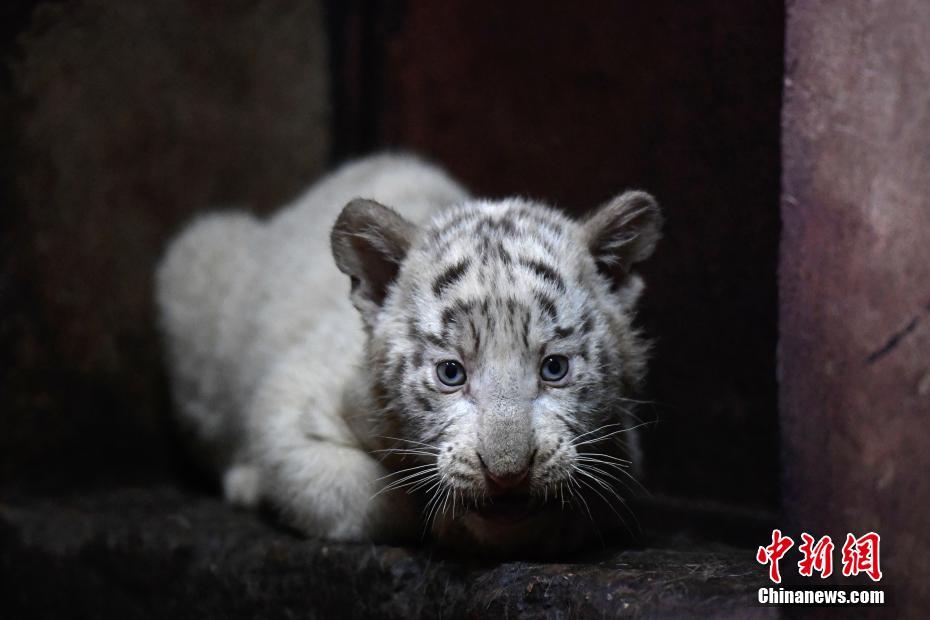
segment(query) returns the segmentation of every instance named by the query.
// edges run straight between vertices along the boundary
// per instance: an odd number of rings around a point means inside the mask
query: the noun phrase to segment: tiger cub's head
[[[351,296],[368,332],[367,364],[373,413],[370,422],[378,447],[390,451],[396,489],[422,494],[424,520],[441,542],[456,545],[477,544],[497,552],[528,551],[577,545],[591,531],[623,518],[639,455],[631,397],[644,373],[646,346],[630,321],[643,284],[633,267],[651,255],[659,236],[661,217],[656,201],[645,192],[631,191],[621,194],[579,223],[551,208],[528,200],[472,201],[440,211],[426,226],[416,226],[385,205],[359,198],[346,206],[333,229],[332,244],[337,266],[351,278]]]

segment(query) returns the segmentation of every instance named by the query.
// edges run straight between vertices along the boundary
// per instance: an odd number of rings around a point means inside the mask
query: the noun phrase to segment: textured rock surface
[[[927,45],[930,3],[914,0],[878,4],[833,0],[791,3],[788,21],[786,95],[783,116],[784,174],[782,205],[783,223],[780,271],[780,400],[785,470],[784,503],[794,528],[837,537],[874,530],[882,535],[883,582],[894,590],[896,615],[925,618],[930,605],[930,480],[930,290],[930,49]]]
[[[569,563],[545,564],[517,562],[486,566],[467,565],[420,550],[378,546],[336,544],[300,539],[269,526],[253,514],[236,511],[211,498],[193,497],[171,489],[117,491],[93,496],[0,505],[0,595],[7,617],[196,618],[307,617],[564,617],[771,617],[773,610],[753,605],[765,571],[754,562],[752,550],[721,546],[607,551]]]

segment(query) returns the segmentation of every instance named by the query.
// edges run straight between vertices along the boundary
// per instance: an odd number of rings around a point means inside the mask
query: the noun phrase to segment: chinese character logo
[[[828,578],[833,572],[833,555],[834,545],[830,536],[824,536],[814,544],[814,537],[807,533],[802,533],[801,537],[803,542],[798,548],[804,557],[798,563],[800,575],[810,577],[815,570],[820,573],[821,578]]]
[[[870,532],[858,538],[853,533],[848,533],[842,548],[842,575],[846,577],[855,576],[864,573],[877,583],[882,577],[880,565],[880,535],[874,532]],[[818,539],[806,532],[801,534],[801,544],[797,547],[802,557],[797,563],[800,576],[811,577],[816,572],[824,579],[833,574],[833,554],[835,546],[830,536],[823,536]],[[776,584],[782,581],[779,562],[794,545],[794,540],[788,536],[784,536],[779,528],[772,531],[771,544],[757,549],[756,560],[763,565],[769,565],[769,579]]]
[[[870,532],[857,539],[852,533],[848,534],[842,549],[842,575],[847,576],[855,576],[861,572],[866,574],[875,582],[879,581],[882,577],[879,560],[880,542],[880,536],[874,532]]]
[[[771,581],[775,583],[781,583],[781,577],[779,569],[779,561],[793,545],[794,541],[789,537],[783,537],[780,530],[774,529],[772,535],[772,541],[770,545],[766,547],[759,547],[756,558],[759,563],[764,565],[769,563],[769,576]]]

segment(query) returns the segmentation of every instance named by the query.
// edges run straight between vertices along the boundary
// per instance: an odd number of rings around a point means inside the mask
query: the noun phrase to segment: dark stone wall
[[[80,0],[66,3],[15,3],[9,13],[24,31],[4,49],[3,126],[3,222],[0,261],[0,424],[0,486],[33,491],[50,484],[94,484],[108,479],[162,476],[174,461],[168,416],[169,409],[153,322],[150,275],[167,238],[193,213],[208,206],[236,203],[263,213],[292,196],[324,169],[330,152],[327,49],[320,3],[290,0],[240,0],[218,3]]]
[[[586,2],[578,3],[449,1],[438,3],[374,3],[356,14],[379,45],[348,67],[358,86],[346,90],[361,99],[353,109],[376,119],[366,134],[354,136],[362,147],[391,146],[420,151],[444,163],[480,195],[524,194],[549,201],[579,215],[627,187],[642,187],[656,194],[667,215],[666,237],[645,269],[647,284],[641,321],[656,341],[648,398],[655,401],[642,415],[660,422],[646,432],[650,489],[665,493],[774,507],[778,493],[778,460],[775,392],[776,255],[778,234],[779,116],[782,71],[783,8],[781,2]]]
[[[780,262],[780,405],[785,471],[784,503],[794,531],[808,531],[843,539],[847,531],[860,535],[872,529],[882,535],[881,560],[897,617],[924,617],[930,605],[930,533],[930,450],[930,130],[930,61],[927,44],[930,4],[917,0],[881,4],[831,0],[793,3],[788,14],[786,91],[783,118],[784,167],[782,209],[784,224]]]

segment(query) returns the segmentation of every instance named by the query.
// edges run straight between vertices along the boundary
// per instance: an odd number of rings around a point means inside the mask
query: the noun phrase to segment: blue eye
[[[562,355],[552,355],[545,358],[542,363],[540,370],[540,376],[544,381],[553,382],[559,381],[566,376],[569,368],[569,362],[568,358]]]
[[[464,367],[458,361],[452,360],[445,360],[436,365],[436,373],[439,380],[445,385],[451,387],[457,387],[463,385],[466,380],[466,375]]]

